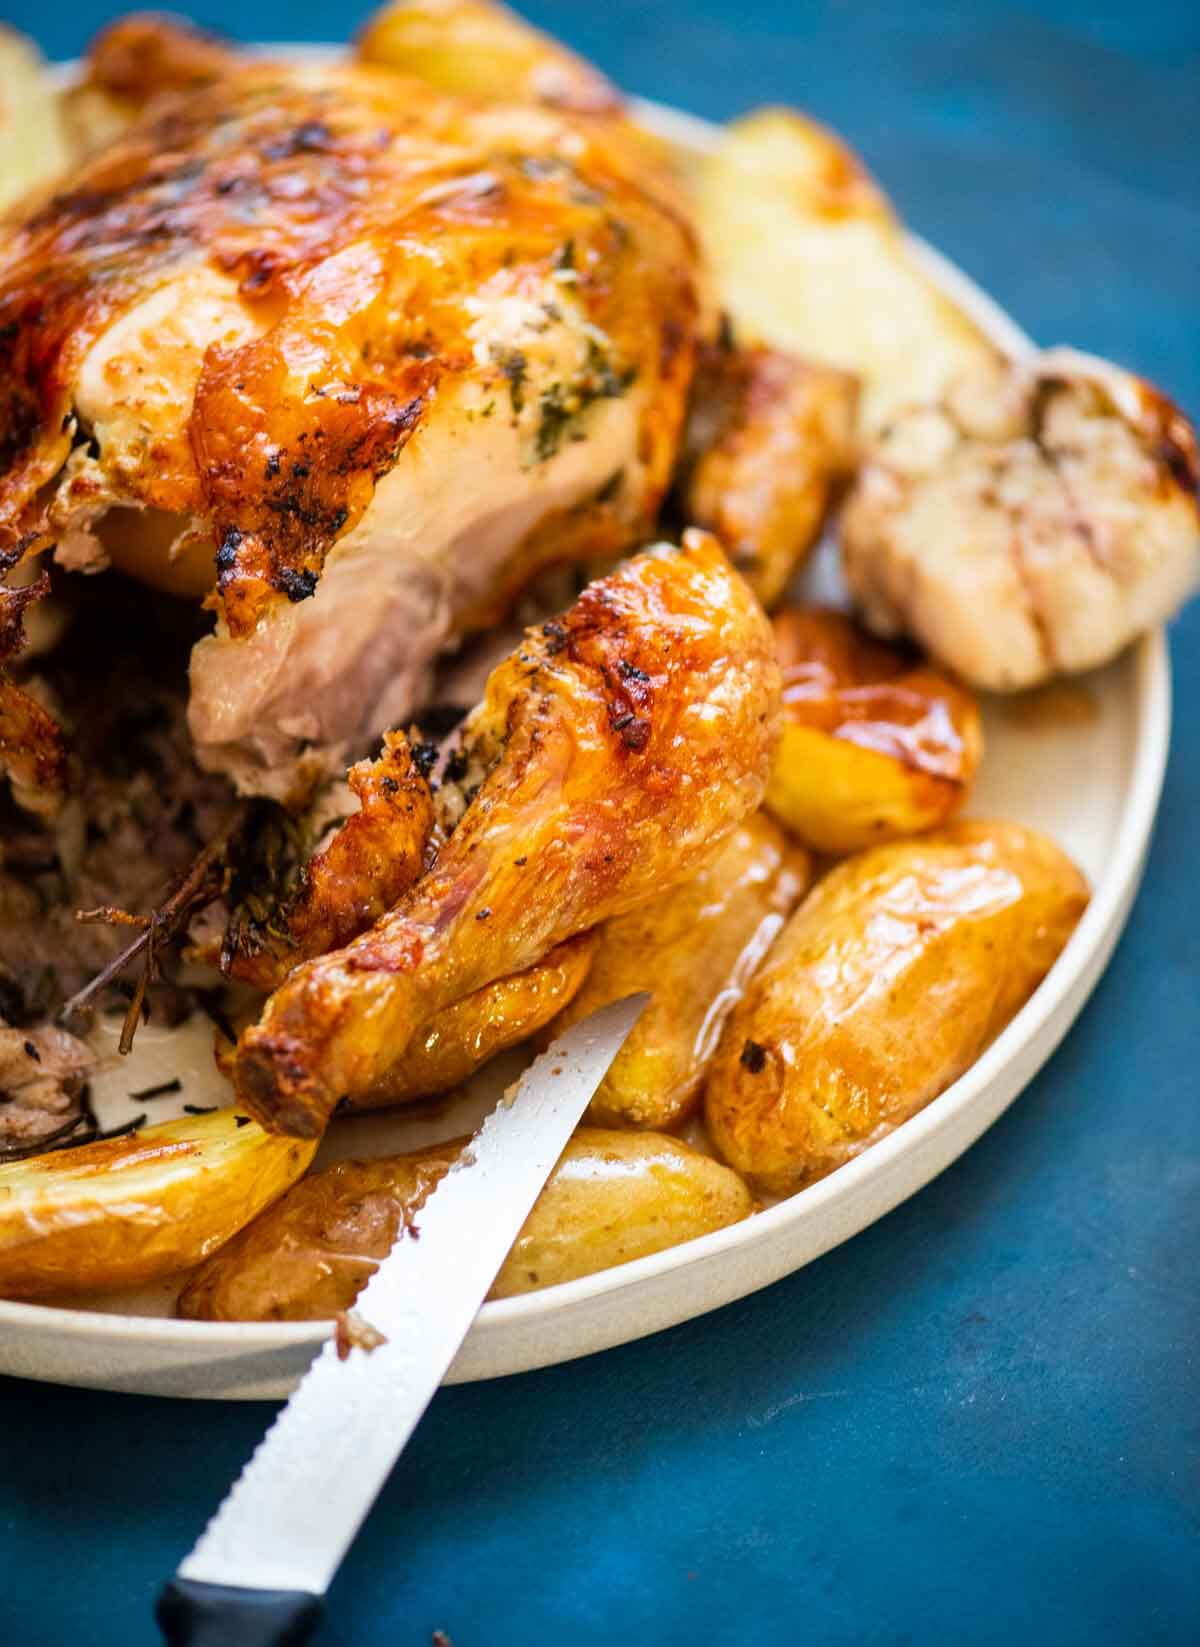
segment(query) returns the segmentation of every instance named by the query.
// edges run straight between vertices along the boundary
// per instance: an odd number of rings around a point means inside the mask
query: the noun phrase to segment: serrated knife
[[[326,1342],[200,1539],[158,1599],[157,1619],[169,1647],[300,1647],[316,1627],[327,1588],[390,1471],[447,1370],[518,1233],[585,1108],[647,1002],[644,994],[608,1006],[566,1032],[530,1066],[511,1096],[502,1099],[420,1211],[419,1238],[383,1260],[356,1302],[355,1312],[384,1338],[371,1350],[354,1347],[343,1361],[332,1338]]]

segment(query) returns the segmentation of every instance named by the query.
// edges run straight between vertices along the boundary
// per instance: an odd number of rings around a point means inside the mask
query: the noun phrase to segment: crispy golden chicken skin
[[[0,250],[0,568],[52,546],[69,567],[96,567],[109,559],[198,599],[211,591],[218,626],[193,652],[190,724],[202,762],[231,773],[244,791],[288,798],[305,770],[334,767],[344,747],[404,718],[425,684],[431,662],[486,596],[512,589],[547,560],[622,551],[648,530],[674,467],[701,314],[698,249],[687,219],[614,124],[526,104],[475,105],[383,68],[231,60],[217,81],[170,95],[77,170],[70,188],[15,224]]]
[[[221,954],[222,969],[229,976],[263,990],[273,989],[299,962],[345,944],[386,912],[419,876],[424,866],[433,823],[433,801],[428,784],[416,767],[410,747],[402,734],[388,733],[379,758],[358,762],[347,775],[347,786],[358,807],[300,867],[296,887],[277,904],[265,904],[257,920],[252,906],[242,905],[228,926]]]
[[[857,382],[850,374],[763,346],[707,346],[701,350],[684,441],[682,505],[688,520],[715,533],[766,607],[772,607],[815,542],[836,488],[849,476],[854,462]]]
[[[790,845],[778,827],[760,812],[739,825],[717,857],[693,879],[604,924],[587,981],[549,1031],[554,1035],[609,1003],[645,989],[652,998],[607,1073],[589,1107],[589,1119],[600,1126],[675,1127],[691,1113],[725,1021],[781,927],[809,885],[812,865],[803,849]]]
[[[460,1153],[466,1140],[459,1139],[410,1154],[378,1160],[346,1160],[313,1175],[287,1194],[197,1271],[179,1296],[178,1314],[200,1320],[301,1320],[326,1318],[349,1308],[403,1231],[420,1228],[420,1209]],[[733,1171],[674,1138],[583,1127],[572,1138],[534,1206],[489,1296],[508,1297],[575,1278],[636,1259],[741,1220],[753,1210],[752,1194]]]
[[[947,674],[909,653],[875,640],[842,613],[815,607],[789,607],[776,614],[773,624],[784,683],[784,722],[765,805],[796,838],[822,853],[841,854],[918,833],[946,821],[967,799],[983,754],[981,715],[972,694]]]
[[[771,1192],[788,1193],[847,1162],[939,1095],[972,1064],[1033,992],[1066,944],[1088,901],[1087,881],[1049,839],[1014,824],[971,820],[905,843],[879,847],[838,864],[817,886],[791,920],[727,1025],[706,1085],[706,1119],[712,1140],[726,1161]]]
[[[627,910],[698,872],[761,798],[777,733],[780,681],[769,624],[753,596],[713,539],[693,531],[680,549],[661,547],[641,555],[587,588],[563,618],[528,633],[522,647],[493,673],[468,735],[494,754],[490,771],[434,867],[386,918],[348,947],[297,968],[269,1001],[260,1021],[241,1037],[235,1068],[240,1101],[267,1125],[307,1137],[321,1130],[337,1100],[370,1091],[432,1014],[496,978],[523,971],[571,935]]]
[[[513,976],[500,978],[441,1010],[417,1031],[398,1059],[374,1088],[353,1098],[352,1109],[381,1108],[450,1091],[497,1054],[530,1038],[573,998],[586,978],[595,948],[596,935],[588,931],[557,946],[533,966]]]

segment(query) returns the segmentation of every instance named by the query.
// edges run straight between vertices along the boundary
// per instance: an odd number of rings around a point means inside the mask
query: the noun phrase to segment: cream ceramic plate
[[[1140,878],[1163,777],[1169,734],[1170,682],[1162,632],[1149,635],[1116,664],[1073,684],[1025,699],[990,701],[985,707],[988,746],[974,811],[1011,818],[1046,831],[1072,854],[1094,882],[1094,899],[1061,958],[1031,1001],[970,1071],[915,1119],[828,1178],[744,1223],[626,1266],[542,1292],[484,1305],[450,1372],[451,1381],[480,1379],[552,1364],[641,1337],[732,1301],[793,1271],[860,1231],[922,1187],[972,1143],[1009,1105],[1056,1047],[1092,990],[1122,929]],[[210,1324],[171,1319],[173,1290],[85,1302],[76,1309],[0,1302],[0,1372],[62,1383],[155,1394],[231,1399],[282,1396],[292,1389],[326,1330],[322,1324]],[[229,1092],[212,1070],[210,1026],[194,1022],[177,1032],[142,1033],[132,1060],[112,1059],[93,1086],[99,1113],[107,1123],[133,1111],[127,1093],[179,1073],[185,1086],[173,1111],[156,1102],[152,1118],[165,1119],[184,1103],[227,1102]],[[384,1153],[455,1135],[476,1123],[514,1067],[511,1060],[498,1076],[495,1067],[460,1099],[418,1119],[385,1117],[338,1124],[323,1148],[323,1156]],[[941,257],[921,245],[917,251],[939,283],[1011,354],[1032,345],[994,304]],[[642,106],[644,120],[681,146],[704,150],[718,139],[715,127],[657,106]],[[817,568],[827,593],[830,561]]]

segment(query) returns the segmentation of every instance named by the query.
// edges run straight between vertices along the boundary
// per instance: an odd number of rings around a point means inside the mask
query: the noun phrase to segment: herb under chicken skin
[[[552,384],[540,394],[538,403],[539,423],[534,439],[534,455],[537,462],[544,462],[558,454],[564,439],[581,440],[586,438],[578,420],[590,405],[599,400],[619,398],[629,390],[637,376],[637,367],[615,368],[611,358],[595,338],[589,338],[587,360],[582,370],[569,380]]]

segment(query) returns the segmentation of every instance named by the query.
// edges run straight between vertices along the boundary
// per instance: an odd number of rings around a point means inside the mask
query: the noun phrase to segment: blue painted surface
[[[1177,735],[1145,890],[1107,977],[1051,1067],[968,1157],[879,1225],[799,1275],[717,1315],[576,1365],[439,1395],[336,1584],[322,1644],[424,1644],[439,1626],[461,1647],[818,1643],[975,1647],[1175,1647],[1200,1640],[1200,1414],[1196,1400],[1200,1297],[1200,904],[1196,868],[1200,799],[1200,603],[1174,629]],[[1128,361],[1200,412],[1200,191],[1200,7],[1093,0],[906,6],[608,0],[594,9],[541,0],[526,10],[586,50],[628,86],[718,118],[765,100],[800,102],[843,128],[919,228],[972,272],[1043,342],[1071,341]],[[152,1643],[149,1602],[258,1438],[269,1409],[177,1404],[5,1383],[0,1442],[0,1639],[17,1647]],[[205,20],[262,36],[312,38],[344,31],[362,12],[299,0],[205,0]],[[5,14],[59,55],[77,50],[108,8],[93,0],[60,11],[5,0]]]

